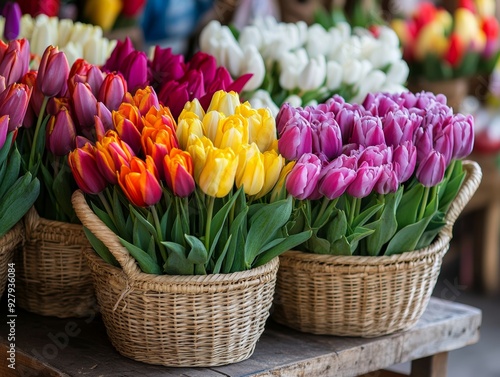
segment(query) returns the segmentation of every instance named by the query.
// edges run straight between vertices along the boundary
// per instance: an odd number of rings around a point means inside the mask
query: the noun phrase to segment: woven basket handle
[[[109,250],[119,263],[127,277],[131,278],[141,273],[134,258],[130,255],[126,249],[120,242],[117,235],[108,228],[91,209],[88,205],[83,193],[81,190],[76,190],[72,196],[72,203],[77,215],[84,227],[88,228]]]
[[[451,238],[453,226],[458,217],[474,194],[479,186],[482,178],[482,172],[478,163],[470,160],[463,160],[463,166],[466,173],[465,179],[456,197],[451,204],[446,215],[446,223],[445,230]]]

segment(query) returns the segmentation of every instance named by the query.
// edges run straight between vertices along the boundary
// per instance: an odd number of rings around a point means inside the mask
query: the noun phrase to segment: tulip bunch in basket
[[[94,144],[83,140],[70,155],[70,163],[73,174],[81,190],[85,192],[91,207],[98,217],[118,235],[122,244],[137,261],[142,271],[151,274],[204,274],[243,271],[264,264],[283,252],[305,241],[312,234],[308,229],[289,236],[287,226],[292,210],[292,197],[272,201],[269,195],[279,178],[284,165],[284,158],[277,153],[275,120],[267,109],[254,109],[247,103],[240,103],[239,96],[234,92],[219,91],[214,94],[208,108],[205,112],[197,99],[186,103],[177,123],[167,108],[160,105],[154,91],[136,93],[132,107],[139,116],[134,120],[135,132],[127,139],[110,130]],[[115,263],[114,259],[100,240],[88,233],[89,239],[98,253],[109,263]]]
[[[477,6],[473,0],[462,0],[453,14],[428,2],[421,2],[409,19],[394,19],[391,25],[398,35],[402,45],[404,57],[410,67],[410,78],[417,78],[421,77],[431,80],[443,80],[461,77],[468,77],[478,74],[490,74],[498,59],[500,48],[498,41],[499,31],[499,25],[494,13],[495,5],[493,1],[480,2],[485,6]]]
[[[270,18],[257,20],[233,34],[232,30],[216,21],[210,22],[202,31],[200,37],[200,49],[215,56],[219,65],[227,67],[230,73],[235,76],[250,73],[254,74],[243,89],[243,95],[255,106],[269,106],[275,115],[283,103],[288,102],[296,106],[320,103],[329,98],[334,94],[341,94],[347,101],[361,102],[369,92],[401,92],[408,75],[408,67],[402,57],[397,36],[390,27],[380,26],[375,33],[363,28],[352,29],[348,23],[342,21],[333,27],[326,29],[317,23],[309,27],[305,22],[289,23],[282,23]]]
[[[194,99],[198,99],[204,109],[207,109],[213,94],[219,90],[240,92],[250,78],[252,74],[243,74],[233,79],[225,67],[217,67],[217,63],[214,57],[206,53],[200,52],[195,53],[190,60],[186,62],[182,54],[173,54],[171,48],[162,48],[156,45],[151,58],[142,51],[135,50],[130,40],[126,38],[124,42],[118,42],[117,46],[102,69],[107,72],[118,72],[123,75],[132,93],[139,87],[143,88],[148,85],[154,88],[158,96],[160,102],[169,107],[175,119],[179,116],[185,103]]]
[[[83,58],[90,63],[100,65],[104,63],[116,45],[116,41],[105,38],[101,27],[65,19],[49,16],[38,10],[36,18],[27,13],[22,16],[19,4],[10,2],[5,6],[3,16],[0,16],[0,34],[3,40],[12,40],[17,38],[29,40],[32,54],[41,57],[45,50],[50,45],[57,46],[66,56],[71,66],[78,58]],[[29,3],[23,5],[29,8]],[[51,8],[47,5],[45,9]]]
[[[388,255],[414,250],[429,245],[445,224],[444,218],[450,204],[457,194],[464,177],[461,160],[471,152],[474,138],[472,116],[456,115],[446,104],[446,97],[426,92],[414,94],[408,92],[399,94],[369,94],[362,105],[346,103],[340,96],[334,96],[325,103],[314,107],[296,108],[285,103],[277,117],[278,142],[280,154],[294,163],[286,178],[285,185],[287,191],[297,199],[290,233],[312,230],[314,235],[298,249],[323,254],[352,255]]]
[[[0,237],[9,231],[24,215],[33,204],[39,193],[39,181],[30,172],[22,173],[21,168],[21,156],[15,143],[19,130],[22,126],[23,118],[26,113],[32,89],[20,82],[24,72],[28,70],[29,58],[29,51],[26,47],[26,41],[13,40],[7,44],[0,43],[1,56],[0,63]]]

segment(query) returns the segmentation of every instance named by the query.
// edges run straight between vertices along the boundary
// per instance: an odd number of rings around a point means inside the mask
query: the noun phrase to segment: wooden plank
[[[369,339],[312,335],[298,332],[270,321],[251,358],[236,364],[209,368],[170,368],[141,363],[123,357],[115,351],[108,340],[104,326],[99,317],[66,320],[39,316],[19,311],[17,321],[16,346],[30,357],[69,375],[83,375],[89,377],[130,377],[134,376],[157,377],[179,376],[192,377],[285,376],[289,377],[300,376],[323,377],[327,376],[346,377],[381,370],[393,365],[462,347],[478,341],[481,310],[464,305],[432,298],[426,311],[419,322],[411,330],[382,337]],[[5,331],[6,324],[0,322],[0,331]]]
[[[410,377],[447,377],[447,366],[448,352],[443,352],[435,355],[424,358],[419,359],[412,361],[412,365]]]

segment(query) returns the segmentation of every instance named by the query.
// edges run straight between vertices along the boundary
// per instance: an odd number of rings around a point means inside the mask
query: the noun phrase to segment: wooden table
[[[478,342],[481,319],[481,310],[461,304],[432,298],[426,311],[415,327],[408,331],[382,337],[369,339],[311,335],[298,332],[269,321],[252,357],[245,361],[231,365],[209,368],[170,368],[139,363],[121,356],[111,346],[101,320],[98,316],[81,319],[60,319],[39,316],[18,310],[16,321],[16,374],[6,366],[7,348],[5,338],[7,331],[7,320],[3,320],[0,326],[3,339],[0,343],[0,376],[83,376],[92,377],[181,376],[190,377],[267,376],[307,376],[311,377],[332,376],[355,376],[371,373],[365,376],[401,376],[392,372],[370,373],[400,363],[412,361],[412,377],[446,377],[447,352]],[[5,304],[1,314],[6,318]]]

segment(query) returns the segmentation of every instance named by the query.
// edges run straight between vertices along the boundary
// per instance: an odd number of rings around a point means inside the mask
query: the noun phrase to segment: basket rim
[[[15,225],[0,238],[0,253],[4,251],[4,249],[9,249],[10,247],[14,247],[18,245],[22,241],[23,237],[23,225],[22,221],[18,221]]]
[[[55,220],[51,220],[40,216],[36,209],[34,205],[33,205],[24,216],[24,223],[25,221],[27,231],[31,230],[35,230],[40,225],[47,227],[53,227],[55,233],[59,233],[58,228],[62,227],[61,226],[71,230],[78,231],[82,231],[82,224],[59,221]]]

